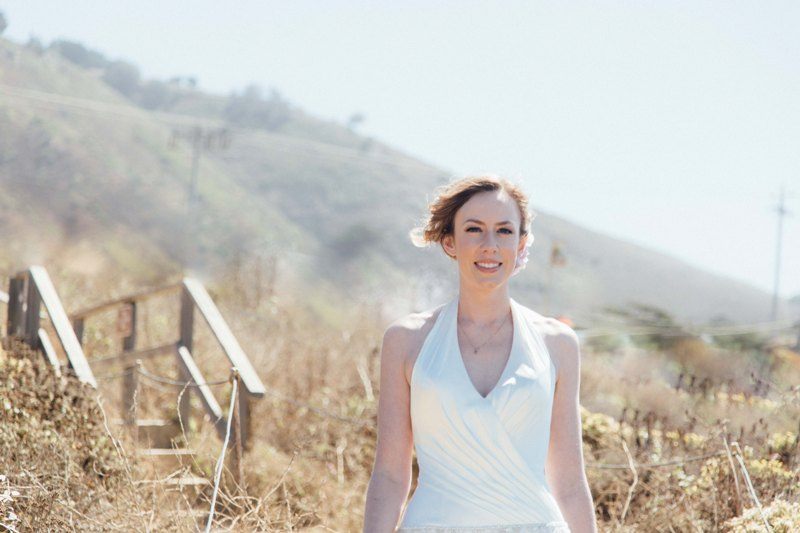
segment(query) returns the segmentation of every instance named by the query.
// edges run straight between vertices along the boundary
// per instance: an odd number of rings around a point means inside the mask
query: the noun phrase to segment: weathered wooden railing
[[[59,375],[62,366],[47,331],[40,326],[40,319],[49,319],[71,368],[80,380],[96,388],[97,384],[92,369],[122,366],[128,370],[122,389],[123,403],[127,410],[123,420],[130,424],[137,424],[131,416],[136,386],[128,381],[134,380],[139,361],[173,354],[182,382],[191,385],[189,389],[197,394],[204,409],[210,416],[220,437],[224,436],[227,421],[217,400],[208,386],[192,354],[194,331],[194,312],[196,308],[206,322],[232,367],[236,368],[242,386],[237,411],[240,427],[236,428],[244,445],[250,433],[250,404],[252,399],[264,397],[266,390],[251,363],[208,293],[198,280],[187,277],[178,282],[128,295],[67,315],[45,268],[40,266],[31,267],[10,277],[8,294],[0,292],[0,302],[7,304],[7,336],[20,338],[42,352]],[[137,305],[146,299],[171,293],[181,291],[178,341],[157,346],[137,349]],[[120,309],[120,322],[123,327],[122,352],[88,361],[83,351],[82,342],[85,321],[90,317],[115,308]],[[189,429],[190,407],[190,393],[180,395],[179,411],[185,428]]]
[[[238,411],[242,443],[245,444],[250,433],[250,403],[252,399],[264,397],[266,390],[247,356],[241,347],[203,285],[195,279],[187,277],[180,282],[118,298],[71,314],[72,324],[78,340],[82,339],[85,321],[92,316],[119,307],[121,321],[124,325],[122,353],[91,360],[94,368],[122,365],[133,373],[137,361],[173,354],[181,377],[181,381],[191,384],[189,388],[197,394],[204,409],[213,421],[220,436],[224,435],[226,423],[221,407],[208,386],[192,355],[194,326],[194,312],[196,308],[209,327],[231,365],[238,370],[243,390],[239,397]],[[179,337],[177,342],[138,350],[136,336],[137,304],[148,298],[165,294],[181,290]],[[189,428],[190,408],[190,394],[183,394],[180,399],[179,412],[185,428]],[[127,384],[123,388],[123,403],[129,412],[133,405],[135,388]],[[129,414],[125,417],[128,423],[136,423]]]
[[[26,270],[18,273],[10,278],[7,302],[7,336],[23,339],[30,346],[41,351],[59,375],[62,370],[54,347],[45,329],[40,327],[42,306],[44,307],[45,315],[50,321],[67,358],[69,367],[81,381],[95,387],[97,383],[80,344],[48,274],[43,266],[31,266]]]

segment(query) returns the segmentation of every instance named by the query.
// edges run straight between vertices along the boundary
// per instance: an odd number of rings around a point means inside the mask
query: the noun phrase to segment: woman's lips
[[[493,273],[497,272],[502,264],[503,263],[495,263],[496,265],[495,267],[489,268],[484,267],[479,264],[480,263],[484,263],[488,264],[491,262],[475,262],[474,264],[479,271],[486,273]]]

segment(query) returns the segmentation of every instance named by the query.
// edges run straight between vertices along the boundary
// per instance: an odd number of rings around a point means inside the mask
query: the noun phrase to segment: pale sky
[[[785,218],[781,294],[788,297],[800,291],[800,2],[718,2],[627,2],[321,1],[82,1],[0,0],[9,25],[4,36],[23,43],[33,34],[46,44],[59,37],[77,40],[111,58],[132,61],[150,78],[195,75],[202,90],[226,95],[252,82],[278,89],[284,97],[313,115],[343,122],[356,110],[367,116],[361,131],[455,174],[489,171],[520,180],[530,193],[534,209],[554,214],[591,229],[662,251],[707,270],[745,281],[772,292],[778,219],[775,210],[781,185],[786,183],[790,216]]]

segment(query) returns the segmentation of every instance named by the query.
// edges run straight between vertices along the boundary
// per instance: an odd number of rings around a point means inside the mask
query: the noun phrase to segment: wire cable
[[[197,383],[192,380],[186,381],[180,381],[156,375],[149,372],[142,368],[137,371],[140,375],[155,382],[181,388],[187,386],[192,387],[215,386],[223,385],[229,383],[229,379],[210,382]]]
[[[238,374],[234,373],[234,377],[232,380],[232,390],[228,414],[226,433],[221,453],[218,458],[215,470],[215,478],[211,504],[205,531],[207,533],[209,532],[213,521],[214,514],[221,476],[225,453],[229,443],[231,432],[231,427],[233,416],[233,410],[235,407],[235,402],[238,396]]]

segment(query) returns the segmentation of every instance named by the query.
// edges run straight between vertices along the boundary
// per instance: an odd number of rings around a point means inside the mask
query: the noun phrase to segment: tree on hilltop
[[[240,126],[260,128],[273,131],[278,129],[290,119],[290,107],[277,90],[271,89],[268,99],[263,97],[261,88],[257,85],[251,84],[240,94],[235,93],[230,96],[224,111],[225,118],[230,122]]]
[[[54,41],[50,44],[50,48],[54,49],[63,57],[73,63],[84,68],[105,68],[109,66],[110,62],[103,54],[95,50],[88,48],[79,42],[63,39],[59,39]]]
[[[103,75],[103,80],[115,89],[127,97],[131,98],[135,96],[139,88],[140,78],[140,73],[138,68],[134,65],[125,61],[115,61],[108,66]]]

